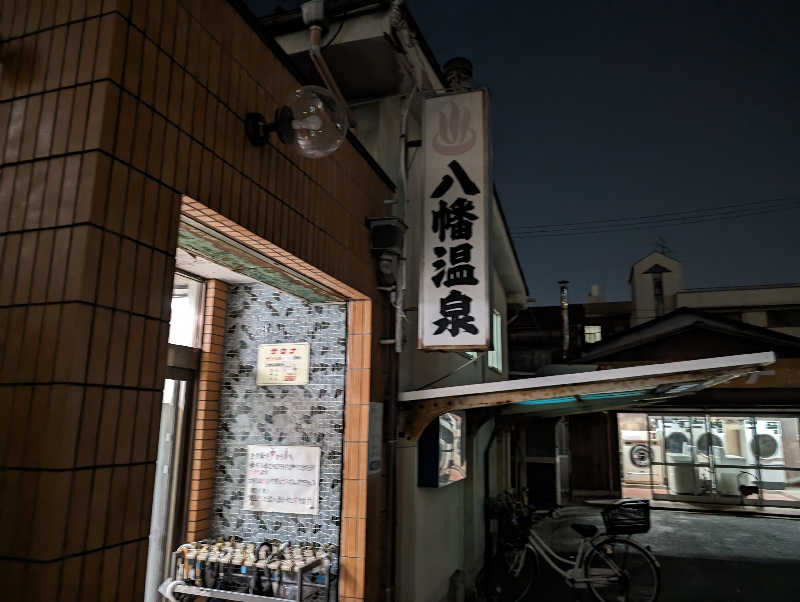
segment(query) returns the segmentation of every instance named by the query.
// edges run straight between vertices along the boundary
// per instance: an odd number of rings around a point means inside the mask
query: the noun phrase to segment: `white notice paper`
[[[244,510],[318,515],[320,457],[320,447],[290,446],[249,445],[248,450],[244,505]]]

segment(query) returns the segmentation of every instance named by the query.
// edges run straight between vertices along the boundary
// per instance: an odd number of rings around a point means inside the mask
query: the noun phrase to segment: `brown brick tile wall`
[[[0,23],[4,42],[0,92],[0,272],[4,282],[0,299],[0,397],[5,414],[0,443],[2,521],[5,526],[0,583],[10,600],[44,600],[141,599],[144,574],[168,328],[169,306],[179,195],[161,182],[136,171],[114,152],[118,145],[117,110],[121,88],[115,82],[123,64],[115,40],[126,25],[121,15],[100,15],[100,2],[32,2],[5,2]]]
[[[14,525],[3,544],[0,584],[30,600],[53,599],[92,600],[98,588],[103,599],[142,599],[161,385],[163,380],[180,195],[184,193],[311,266],[319,281],[334,280],[379,301],[364,217],[381,214],[388,187],[349,143],[328,159],[314,161],[298,157],[277,143],[256,150],[245,141],[243,115],[256,109],[268,116],[298,83],[229,4],[221,0],[183,1],[78,0],[4,0],[0,25],[0,288],[0,399],[10,419],[0,429],[0,458],[4,524]],[[363,590],[363,563],[356,555],[342,583],[352,597]],[[201,420],[214,421],[213,372],[209,368],[204,403]],[[200,453],[192,462],[201,482],[211,478],[214,461]],[[372,391],[382,393],[383,364],[372,367]],[[349,441],[349,457],[361,463],[363,440]],[[348,478],[361,479],[361,468],[349,467]],[[24,593],[15,586],[33,582],[35,587]],[[381,332],[380,318],[373,318],[373,332]],[[196,513],[196,529],[207,526]],[[45,529],[16,527],[42,524]]]
[[[218,420],[217,410],[221,383],[219,375],[224,361],[222,345],[214,341],[221,341],[224,336],[227,293],[227,284],[217,280],[207,280],[202,332],[201,363],[198,379],[198,396],[196,417],[194,427],[193,458],[186,540],[191,541],[211,536],[211,520],[213,515],[214,467]],[[199,462],[205,463],[205,468]]]

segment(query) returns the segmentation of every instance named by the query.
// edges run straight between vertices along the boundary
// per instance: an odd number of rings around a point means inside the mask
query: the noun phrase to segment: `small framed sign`
[[[309,379],[310,343],[288,343],[259,345],[258,350],[257,377],[257,385],[261,386],[272,385],[306,385]]]

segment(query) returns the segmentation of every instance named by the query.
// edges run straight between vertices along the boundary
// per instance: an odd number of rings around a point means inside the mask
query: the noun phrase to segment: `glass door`
[[[665,415],[661,417],[666,484],[669,495],[695,495],[697,487],[697,477],[694,466],[695,456],[695,450],[692,444],[692,418],[688,416]]]
[[[152,506],[145,600],[155,602],[160,598],[157,588],[170,572],[171,553],[184,541],[188,500],[188,481],[189,445],[190,439],[193,374],[174,368],[168,371],[171,378],[166,378],[163,390],[158,452]]]
[[[173,282],[166,378],[164,383],[150,532],[147,564],[145,602],[157,602],[162,599],[156,589],[170,573],[171,553],[185,541],[190,487],[191,445],[194,420],[194,385],[199,367],[204,281],[187,274],[176,273]]]
[[[694,484],[694,496],[708,496],[713,495],[716,486],[715,471],[715,463],[720,457],[719,453],[723,448],[723,443],[717,428],[712,428],[712,424],[706,416],[700,415],[689,416],[691,423],[691,434],[693,461],[695,467]]]
[[[659,448],[663,447],[666,492],[658,491],[654,477],[652,489],[654,498],[687,501],[702,500],[729,504],[791,506],[800,507],[800,421],[795,416],[700,415],[666,416],[649,416],[651,441],[654,452],[653,468],[659,466]]]
[[[748,417],[726,416],[710,416],[709,421],[715,434],[720,440],[719,449],[715,450],[714,458],[717,495],[739,499],[742,493],[741,486],[755,486],[758,480],[758,473],[754,455],[748,449],[752,420]]]

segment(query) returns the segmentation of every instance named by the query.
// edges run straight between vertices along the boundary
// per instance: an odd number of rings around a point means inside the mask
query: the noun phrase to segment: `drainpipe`
[[[484,451],[484,548],[484,558],[483,571],[486,575],[489,567],[489,560],[492,556],[490,543],[491,537],[491,519],[487,511],[487,507],[490,496],[490,452],[497,433],[499,429],[499,425],[495,422],[490,438]]]
[[[399,401],[400,377],[399,363],[403,347],[403,327],[407,260],[407,233],[403,238],[401,254],[398,258],[396,273],[397,277],[396,288],[390,296],[394,310],[394,357],[391,363],[391,381],[392,393],[386,414],[387,428],[390,438],[387,442],[387,519],[385,523],[384,539],[387,543],[388,549],[384,556],[385,560],[384,573],[387,579],[385,593],[385,601],[392,602],[395,596],[396,562],[396,527],[397,519],[396,504],[397,486],[396,479],[398,406]],[[405,222],[407,199],[405,165],[406,160],[405,147],[407,124],[407,116],[414,90],[411,91],[405,104],[401,118],[400,185],[397,192],[398,213],[401,220]]]
[[[398,402],[400,386],[400,374],[399,365],[403,348],[403,321],[405,317],[404,309],[407,280],[407,271],[408,233],[403,238],[402,254],[398,257],[396,290],[393,296],[394,314],[394,345],[395,355],[391,373],[393,394],[386,413],[387,431],[390,435],[387,445],[387,517],[384,536],[388,548],[385,558],[384,574],[387,580],[384,593],[385,602],[392,602],[396,599],[397,539],[397,460]],[[401,110],[400,121],[400,134],[399,185],[396,195],[398,216],[405,223],[408,210],[408,183],[407,160],[408,119],[415,96],[421,89],[421,75],[411,62],[415,82],[408,94]],[[393,0],[389,16],[391,29],[407,29],[402,11],[403,0]],[[404,45],[410,48],[413,44],[412,36],[397,37],[404,40]]]
[[[384,529],[384,540],[387,546],[384,555],[383,575],[385,580],[384,601],[393,602],[395,598],[396,562],[396,526],[397,521],[396,502],[397,425],[398,419],[397,403],[399,376],[399,356],[395,355],[394,361],[390,361],[390,379],[393,395],[386,406],[385,419],[387,424],[386,431],[390,438],[386,441],[387,461],[386,471],[387,475],[386,519]]]

